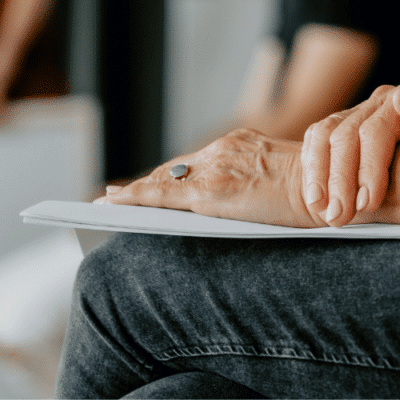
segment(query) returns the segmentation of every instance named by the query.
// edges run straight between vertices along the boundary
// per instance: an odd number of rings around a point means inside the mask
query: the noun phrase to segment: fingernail
[[[102,198],[95,199],[93,202],[93,203],[98,204],[113,204],[105,197],[100,197]]]
[[[333,198],[329,203],[327,210],[326,217],[326,221],[329,222],[339,217],[343,211],[341,203],[337,198]]]
[[[311,183],[308,187],[306,197],[306,201],[307,205],[311,205],[317,202],[322,199],[323,195],[323,191],[320,185],[316,183]]]
[[[359,190],[357,195],[356,206],[357,211],[360,211],[364,209],[367,205],[369,201],[369,192],[366,186],[362,186]]]
[[[118,193],[122,188],[122,186],[117,186],[109,185],[111,186],[107,186],[106,189],[107,194],[111,194]]]

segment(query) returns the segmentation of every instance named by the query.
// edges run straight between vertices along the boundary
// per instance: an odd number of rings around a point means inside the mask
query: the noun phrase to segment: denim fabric
[[[263,399],[266,398],[248,388],[218,375],[204,372],[189,372],[175,374],[152,382],[137,389],[122,398],[126,399]]]
[[[120,398],[151,382],[179,372],[198,371],[211,372],[248,387],[268,398],[400,398],[400,242],[395,240],[337,240],[315,239],[249,240],[202,238],[118,233],[93,250],[84,260],[78,272],[73,293],[73,302],[56,383],[56,398]]]

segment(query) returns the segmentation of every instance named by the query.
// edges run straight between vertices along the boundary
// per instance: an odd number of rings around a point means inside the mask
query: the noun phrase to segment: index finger
[[[193,206],[200,198],[196,182],[189,180],[176,179],[171,176],[167,179],[154,179],[147,177],[137,180],[126,186],[118,192],[111,193],[107,193],[107,198],[112,204],[133,205],[138,205],[162,208],[168,208],[193,211]]]

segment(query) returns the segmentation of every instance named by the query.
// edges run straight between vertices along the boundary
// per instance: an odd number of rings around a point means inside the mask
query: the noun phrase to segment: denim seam
[[[97,335],[101,340],[116,356],[118,358],[128,366],[131,368],[132,362],[126,356],[123,350],[119,348],[118,340],[116,340],[110,335],[108,340],[101,330],[96,325],[93,318],[89,316],[90,313],[84,299],[80,297],[79,302],[81,311],[84,318],[87,323],[90,327]],[[138,354],[135,354],[134,357],[137,362],[146,370],[153,371],[153,365],[148,364],[145,359]],[[146,376],[139,372],[138,373],[142,378]],[[113,341],[115,343],[109,343]],[[134,372],[138,372],[135,369]]]
[[[325,352],[318,355],[309,350],[297,350],[293,348],[288,348],[264,347],[257,350],[253,345],[236,345],[214,344],[198,346],[198,345],[192,347],[172,348],[152,354],[154,358],[160,361],[169,361],[176,358],[206,356],[226,355],[243,356],[249,356],[286,359],[315,361],[338,364],[391,370],[400,371],[400,363],[396,362],[391,362],[389,359],[377,356],[375,357],[346,354],[339,355]]]

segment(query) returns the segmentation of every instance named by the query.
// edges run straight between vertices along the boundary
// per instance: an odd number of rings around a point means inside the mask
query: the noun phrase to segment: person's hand
[[[117,187],[108,187],[107,196],[94,202],[104,203],[151,206],[187,210],[209,216],[297,227],[315,227],[327,225],[315,212],[310,214],[305,206],[302,195],[301,164],[300,159],[302,143],[272,139],[257,131],[246,129],[238,129],[218,139],[200,151],[174,159],[158,167],[148,176],[133,182],[123,188]],[[188,174],[186,179],[175,179],[170,174],[171,168],[178,164],[188,165]]]
[[[306,204],[311,213],[319,213],[326,209],[326,220],[330,226],[341,226],[350,222],[358,211],[369,213],[376,211],[386,197],[389,181],[389,171],[395,151],[396,144],[400,138],[400,87],[386,86],[380,86],[368,100],[351,109],[336,113],[317,123],[310,126],[305,134],[301,157],[303,173],[303,185]]]
[[[155,169],[150,175],[132,182],[125,187],[117,186],[107,186],[107,195],[96,200],[95,203],[138,205],[188,210],[204,215],[255,222],[305,228],[309,228],[326,226],[326,211],[316,213],[305,205],[302,183],[301,154],[301,142],[272,139],[257,131],[246,129],[238,129],[218,139],[198,152],[177,158],[166,163]],[[377,223],[400,223],[400,146],[397,146],[389,171],[389,186],[382,204],[373,212],[357,212],[350,224]],[[170,174],[171,168],[178,164],[188,165],[188,173],[186,179],[175,179]]]

